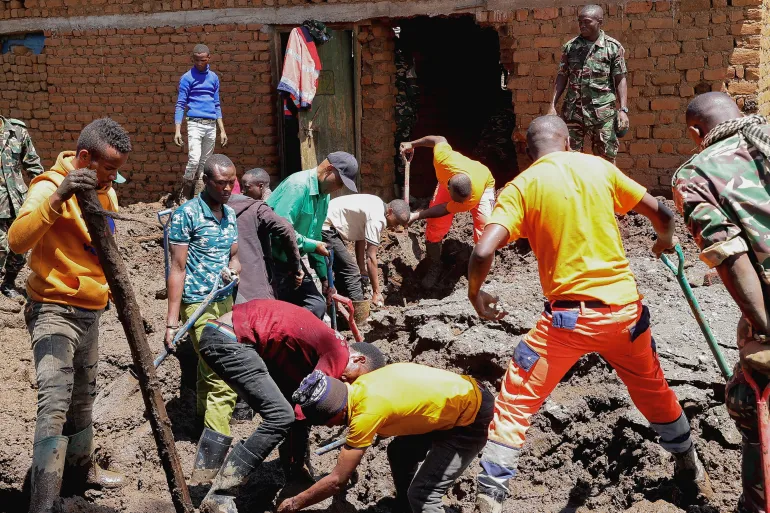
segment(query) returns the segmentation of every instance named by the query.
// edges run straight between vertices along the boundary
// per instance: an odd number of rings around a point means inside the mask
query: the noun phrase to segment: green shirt
[[[307,254],[315,271],[322,280],[328,275],[324,258],[315,253],[316,245],[321,242],[321,234],[322,226],[326,218],[330,199],[329,194],[320,194],[317,172],[316,168],[295,173],[286,178],[271,194],[267,199],[267,203],[279,215],[287,219],[294,228],[297,242],[301,254]],[[277,242],[272,245],[273,257],[282,262],[287,262],[287,258],[281,244]]]

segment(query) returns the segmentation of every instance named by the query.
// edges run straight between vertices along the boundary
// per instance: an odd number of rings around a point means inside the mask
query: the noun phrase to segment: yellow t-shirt
[[[482,195],[486,189],[495,187],[495,182],[489,169],[479,162],[471,159],[454,150],[448,143],[442,142],[434,146],[434,166],[438,182],[445,187],[453,176],[460,174],[466,175],[471,179],[472,185],[471,197],[466,201],[462,203],[451,201],[447,204],[447,210],[451,213],[469,211],[480,203]]]
[[[509,231],[509,243],[520,238],[527,238],[537,258],[541,283],[544,293],[549,300],[599,300],[612,305],[624,305],[641,299],[635,280],[627,260],[614,214],[625,214],[639,203],[646,193],[645,188],[625,175],[616,167],[602,158],[575,152],[555,152],[541,158],[504,187],[488,222],[501,225]]]
[[[356,448],[369,447],[373,442],[375,435],[390,437],[395,436],[421,434],[439,430],[447,430],[457,426],[467,426],[474,421],[481,404],[481,393],[474,379],[447,371],[413,363],[395,363],[359,377],[348,389],[348,420],[349,430],[346,442],[348,446]]]

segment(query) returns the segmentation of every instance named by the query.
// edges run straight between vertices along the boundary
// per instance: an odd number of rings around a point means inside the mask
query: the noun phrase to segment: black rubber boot
[[[68,441],[67,436],[51,436],[34,443],[31,473],[31,492],[29,513],[47,513],[59,511],[57,507],[61,487]]]
[[[761,458],[761,448],[759,442],[754,443],[750,442],[744,437],[742,444],[741,478],[742,482],[742,493],[739,503],[738,511],[742,513],[766,513],[764,499],[763,472]]]
[[[203,500],[200,507],[201,513],[239,513],[235,504],[235,498],[239,487],[245,483],[248,477],[261,462],[259,458],[246,449],[242,441],[235,445],[228,455],[216,476],[213,480],[211,488]]]
[[[709,477],[701,461],[693,444],[689,450],[678,454],[673,454],[675,465],[674,478],[681,490],[699,501],[710,500],[714,494]]]
[[[17,300],[24,297],[15,287],[15,281],[19,273],[13,272],[13,273],[6,271],[5,275],[3,279],[2,283],[0,283],[0,293],[9,298],[10,299]]]
[[[65,479],[65,489],[74,494],[81,494],[87,488],[107,489],[122,488],[127,482],[125,476],[113,471],[103,469],[97,464],[94,454],[95,447],[93,425],[89,426],[76,434],[68,437],[68,443],[65,462],[66,466]]]
[[[224,461],[233,439],[232,437],[224,435],[208,428],[204,428],[199,441],[193,471],[191,477],[191,484],[208,484],[217,474]]]

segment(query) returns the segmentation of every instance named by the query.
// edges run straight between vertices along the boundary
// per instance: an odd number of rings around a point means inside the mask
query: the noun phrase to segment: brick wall
[[[669,1],[633,1],[626,4],[605,6],[604,28],[608,34],[620,40],[626,50],[631,131],[622,141],[617,163],[625,171],[655,192],[670,194],[670,175],[693,151],[693,143],[685,136],[684,111],[689,100],[698,92],[723,90],[733,94],[741,107],[756,108],[760,58],[759,53],[762,22],[761,0],[719,0],[683,0],[672,5]],[[501,37],[501,59],[511,72],[509,87],[513,90],[518,129],[516,136],[519,141],[532,119],[547,112],[551,98],[561,45],[577,34],[576,7],[556,7],[505,12],[492,11],[477,14],[478,22],[496,27]]]
[[[219,25],[200,27],[123,30],[105,30],[47,34],[44,52],[41,56],[3,55],[3,65],[16,78],[8,92],[3,85],[1,109],[29,123],[34,142],[47,166],[51,164],[60,150],[74,150],[76,138],[84,125],[96,118],[109,115],[130,132],[134,149],[123,174],[130,180],[120,188],[121,202],[155,200],[178,184],[187,159],[186,151],[173,145],[173,117],[178,80],[190,67],[189,51],[194,44],[202,41],[214,48],[212,67],[220,77],[223,116],[229,140],[225,153],[232,158],[241,172],[252,167],[261,166],[277,177],[278,167],[275,122],[275,105],[271,82],[268,35],[260,26]],[[34,91],[47,89],[47,94]],[[215,151],[222,150],[218,142]]]
[[[362,103],[361,164],[362,183],[368,193],[378,195],[387,200],[391,199],[393,195],[394,171],[393,158],[395,154],[394,142],[395,124],[395,68],[394,57],[395,45],[390,23],[383,20],[378,20],[369,25],[360,27],[358,39],[362,47],[361,87]]]
[[[770,0],[764,0],[761,39],[760,68],[759,92],[758,97],[760,112],[766,116],[770,116]]]

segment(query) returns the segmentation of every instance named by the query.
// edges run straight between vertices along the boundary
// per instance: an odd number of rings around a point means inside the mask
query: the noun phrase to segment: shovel
[[[421,252],[417,240],[411,238],[407,227],[397,233],[395,235],[402,252],[404,262],[411,267],[415,267],[419,262],[421,258]],[[404,199],[409,205],[410,191],[410,172],[411,158],[407,159],[404,155],[402,157],[405,167],[404,195]]]
[[[715,337],[693,293],[684,273],[684,256],[681,247],[677,244],[674,249],[678,257],[678,266],[675,266],[664,253],[660,257],[664,264],[674,273],[681,288],[716,360],[722,374],[727,382],[733,376],[719,347]],[[743,366],[743,371],[746,381],[753,390],[756,400],[758,423],[760,439],[765,505],[765,511],[770,512],[770,462],[770,408],[767,403],[770,398],[770,386],[766,386],[764,390],[761,390],[752,376],[751,370]]]

